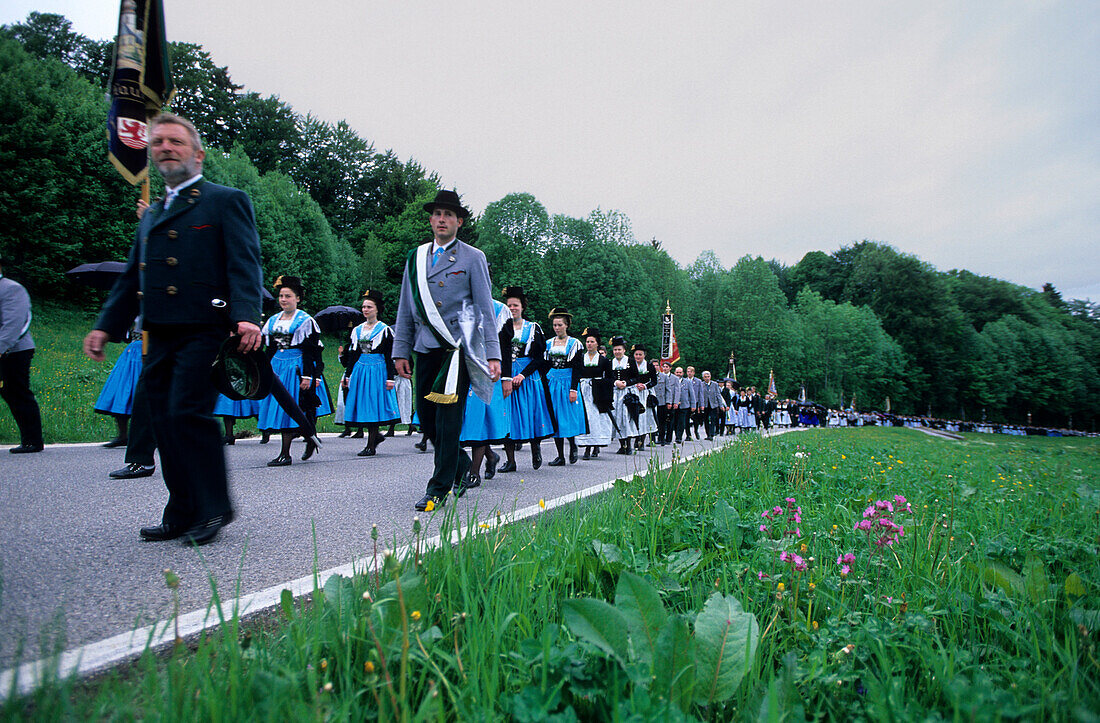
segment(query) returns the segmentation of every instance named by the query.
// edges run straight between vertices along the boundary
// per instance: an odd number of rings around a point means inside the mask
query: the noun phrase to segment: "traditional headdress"
[[[274,282],[273,287],[277,293],[283,287],[291,289],[299,298],[304,297],[304,290],[301,279],[299,277],[287,275],[280,275]]]

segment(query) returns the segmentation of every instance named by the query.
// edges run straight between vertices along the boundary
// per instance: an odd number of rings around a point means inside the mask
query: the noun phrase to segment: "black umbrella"
[[[74,281],[98,289],[107,290],[111,289],[118,278],[126,268],[127,264],[123,262],[111,261],[83,264],[66,272],[67,276]]]
[[[313,316],[323,333],[337,333],[363,322],[363,316],[360,310],[347,306],[336,305],[327,307]]]

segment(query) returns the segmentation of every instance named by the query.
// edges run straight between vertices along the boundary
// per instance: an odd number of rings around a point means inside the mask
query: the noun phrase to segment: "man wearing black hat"
[[[499,378],[501,353],[492,300],[488,266],[483,252],[458,240],[457,232],[469,215],[456,192],[442,190],[424,208],[429,213],[433,239],[410,252],[405,266],[394,333],[393,356],[398,374],[409,379],[413,373],[410,362],[415,352],[416,377],[414,386],[421,429],[434,446],[434,469],[423,498],[413,506],[419,511],[439,507],[453,486],[461,484],[470,466],[470,458],[459,446],[466,398],[470,382],[466,371],[467,355],[479,351],[465,348],[459,320],[461,314],[471,314],[481,328],[490,375],[493,381]]]
[[[20,445],[8,449],[11,454],[42,452],[44,446],[40,410],[29,383],[30,364],[35,350],[35,345],[29,331],[32,316],[30,298],[25,288],[17,282],[4,276],[2,265],[0,265],[0,395],[9,406],[20,433]]]
[[[252,351],[260,347],[260,308],[261,286],[260,248],[250,199],[241,191],[207,182],[202,175],[203,150],[200,137],[191,122],[171,114],[162,114],[150,121],[149,134],[153,162],[166,182],[166,199],[154,201],[142,216],[128,262],[83,346],[86,355],[100,362],[107,339],[120,337],[140,310],[148,340],[143,377],[165,484],[170,492],[160,525],[139,530],[143,540],[156,541],[183,538],[185,544],[206,544],[234,517],[228,493],[220,430],[211,413],[217,393],[211,379],[211,367],[221,345],[231,332],[238,334],[240,351]]]

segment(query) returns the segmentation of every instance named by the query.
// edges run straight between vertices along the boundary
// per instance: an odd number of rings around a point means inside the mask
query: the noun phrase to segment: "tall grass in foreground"
[[[278,623],[241,632],[233,621],[189,651],[179,648],[165,661],[148,654],[131,670],[84,687],[65,681],[3,708],[4,717],[200,720],[277,719],[480,720],[658,720],[827,719],[1092,720],[1100,706],[1100,665],[1094,639],[1100,627],[1100,446],[1093,440],[969,436],[962,443],[933,439],[907,429],[820,430],[776,439],[751,439],[724,452],[619,484],[607,494],[511,526],[471,525],[460,544],[386,561],[381,570],[331,580],[306,603],[284,597]],[[715,593],[736,600],[759,621],[759,644],[731,698],[677,707],[634,663],[640,640],[630,639],[630,655],[617,657],[564,624],[565,601],[583,597],[612,601],[625,572],[658,590],[663,607],[689,624]],[[455,528],[454,505],[441,511],[444,536]]]

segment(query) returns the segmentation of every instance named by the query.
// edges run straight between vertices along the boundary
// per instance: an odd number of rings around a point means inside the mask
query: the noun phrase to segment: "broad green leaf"
[[[719,499],[715,507],[712,523],[715,532],[730,544],[733,549],[739,549],[741,542],[741,531],[739,527],[741,520],[739,512],[723,499]]]
[[[563,617],[568,628],[575,636],[592,644],[617,659],[624,669],[628,660],[628,637],[626,621],[618,610],[604,601],[591,598],[580,598],[563,601]]]
[[[997,587],[1007,594],[1023,594],[1025,590],[1024,580],[1021,575],[1002,563],[995,561],[986,561],[981,568],[970,562],[965,563],[973,572],[978,573],[983,583]]]
[[[1082,625],[1091,633],[1100,630],[1100,610],[1087,609],[1081,608],[1074,608],[1069,611],[1070,618],[1076,625]]]
[[[288,620],[292,620],[294,616],[294,602],[293,595],[289,589],[285,589],[281,591],[280,598],[280,602],[281,608],[285,616]]]
[[[680,577],[693,570],[698,566],[702,558],[702,551],[695,549],[677,551],[667,556],[667,570],[673,575]]]
[[[654,659],[654,651],[659,633],[667,620],[667,614],[657,591],[647,580],[629,571],[625,571],[620,575],[616,590],[615,607],[623,614],[637,661],[647,666],[652,666]]]
[[[696,645],[695,656],[696,680],[694,693],[696,702],[708,704],[725,700],[732,696],[754,658],[759,639],[759,627],[755,616],[744,611],[739,601],[732,597],[714,593],[707,601],[695,622],[695,635]]]
[[[1082,578],[1076,573],[1072,573],[1066,578],[1065,585],[1065,593],[1068,598],[1079,598],[1084,596],[1087,592],[1087,588]]]
[[[695,643],[690,630],[687,616],[677,614],[670,617],[658,635],[654,665],[654,673],[653,694],[667,699],[686,712],[690,711],[693,698],[693,689],[696,677],[694,669]]]
[[[1024,573],[1025,589],[1032,603],[1038,604],[1045,599],[1050,585],[1042,560],[1034,554],[1029,554],[1026,559],[1024,567]]]
[[[323,586],[325,603],[339,614],[345,614],[351,610],[354,603],[355,593],[353,582],[350,578],[337,574],[329,577]]]
[[[605,543],[599,540],[592,540],[592,547],[601,563],[607,566],[623,565],[623,556],[621,551],[616,545],[609,543]]]

